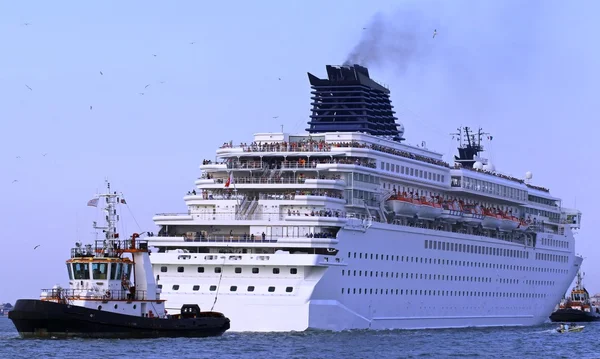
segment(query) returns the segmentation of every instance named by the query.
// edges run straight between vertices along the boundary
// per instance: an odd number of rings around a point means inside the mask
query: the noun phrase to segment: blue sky
[[[0,300],[13,301],[20,297],[38,297],[40,288],[65,281],[64,261],[77,238],[93,240],[91,225],[98,213],[85,205],[108,176],[115,189],[123,191],[129,207],[123,213],[125,232],[155,230],[151,219],[155,212],[184,212],[183,194],[192,188],[202,159],[214,159],[216,147],[228,140],[249,142],[256,132],[303,130],[309,115],[310,90],[306,72],[325,77],[325,64],[341,64],[364,35],[378,39],[377,59],[369,66],[372,77],[388,85],[408,143],[426,142],[428,147],[444,153],[449,161],[456,148],[448,134],[461,125],[480,126],[495,136],[486,153],[499,171],[523,178],[525,171],[533,171],[533,183],[548,187],[570,207],[575,203],[584,212],[583,227],[577,235],[577,252],[585,254],[586,283],[590,292],[600,291],[600,270],[594,232],[595,203],[599,203],[595,162],[598,157],[597,95],[600,87],[599,53],[594,28],[599,5],[592,1],[572,3],[553,1],[335,1],[245,1],[199,2],[120,1],[56,2],[22,0],[0,3],[0,130],[3,136],[0,146],[0,212],[4,250],[0,251],[0,281],[4,286]],[[379,12],[383,26],[375,26],[371,19]],[[432,39],[433,28],[439,33]]]

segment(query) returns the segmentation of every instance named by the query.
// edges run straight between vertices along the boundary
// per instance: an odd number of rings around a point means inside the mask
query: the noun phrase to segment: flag
[[[97,207],[99,199],[100,198],[95,198],[93,199],[92,199],[87,202],[87,206]]]
[[[226,189],[227,188],[232,184],[234,184],[233,173],[234,172],[230,172],[229,177],[226,182],[225,185]]]
[[[122,204],[127,204],[125,200],[126,199],[121,199],[120,202]]]

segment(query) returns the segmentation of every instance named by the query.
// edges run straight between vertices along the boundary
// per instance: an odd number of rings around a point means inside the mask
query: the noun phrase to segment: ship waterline
[[[575,241],[572,230],[580,227],[581,212],[562,207],[560,199],[552,196],[547,188],[530,184],[531,172],[523,180],[496,172],[494,165],[481,156],[483,139],[492,135],[464,128],[455,135],[462,141],[454,165],[446,164],[439,153],[420,147],[403,144],[404,128],[396,124],[388,91],[370,79],[367,70],[359,66],[327,67],[329,80],[321,80],[309,74],[313,90],[313,110],[307,134],[256,133],[252,143],[225,143],[217,152],[217,160],[204,160],[194,189],[185,196],[186,213],[162,213],[153,218],[160,227],[158,234],[146,237],[153,249],[151,259],[155,275],[172,314],[186,302],[225,313],[231,320],[231,331],[280,331],[368,329],[397,329],[535,325],[545,322],[579,270],[583,258],[575,255]]]

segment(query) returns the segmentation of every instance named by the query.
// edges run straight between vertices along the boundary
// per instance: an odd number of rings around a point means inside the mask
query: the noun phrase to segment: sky
[[[594,228],[596,203],[600,203],[596,177],[598,150],[597,97],[600,92],[600,51],[593,30],[600,4],[593,1],[400,1],[229,1],[44,1],[0,2],[0,179],[3,249],[0,253],[0,302],[39,296],[40,289],[66,282],[65,262],[76,240],[90,241],[95,238],[91,225],[99,213],[86,204],[109,178],[114,189],[123,192],[128,204],[121,209],[123,232],[157,231],[151,217],[157,213],[186,211],[182,197],[193,188],[202,159],[214,159],[216,149],[224,142],[248,142],[258,132],[303,132],[310,113],[310,89],[306,72],[326,78],[325,66],[355,60],[368,65],[372,77],[388,86],[408,144],[425,144],[450,161],[457,147],[449,134],[460,126],[481,127],[494,136],[485,151],[498,171],[522,178],[527,170],[533,173],[532,183],[546,187],[568,207],[577,206],[583,213],[582,227],[576,235],[576,251],[584,256],[584,282],[591,293],[600,292],[600,268]]]

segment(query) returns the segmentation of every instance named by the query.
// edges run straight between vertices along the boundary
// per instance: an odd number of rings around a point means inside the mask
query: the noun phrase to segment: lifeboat
[[[492,211],[488,210],[484,210],[484,216],[482,222],[482,227],[489,229],[496,229],[500,227],[502,223],[503,219],[503,216],[499,214],[493,213]]]
[[[437,203],[429,202],[423,198],[420,202],[419,208],[417,214],[419,218],[430,219],[435,219],[441,216],[443,210],[441,205]]]
[[[516,229],[517,230],[522,231],[526,231],[529,227],[529,223],[524,220],[520,220],[519,223],[519,224]]]
[[[418,200],[414,200],[405,196],[397,195],[392,197],[388,200],[395,214],[402,216],[408,216],[412,217],[417,214],[420,208],[420,203]]]
[[[505,231],[512,231],[518,228],[520,224],[520,223],[519,219],[513,216],[504,216],[499,226],[500,230]]]
[[[442,204],[442,212],[439,217],[440,218],[449,221],[457,221],[462,220],[463,216],[463,212],[459,203],[455,201],[454,203],[447,201]]]
[[[464,207],[463,208],[463,220],[466,224],[473,225],[478,225],[482,222],[484,218],[483,213],[479,206],[468,205]]]

